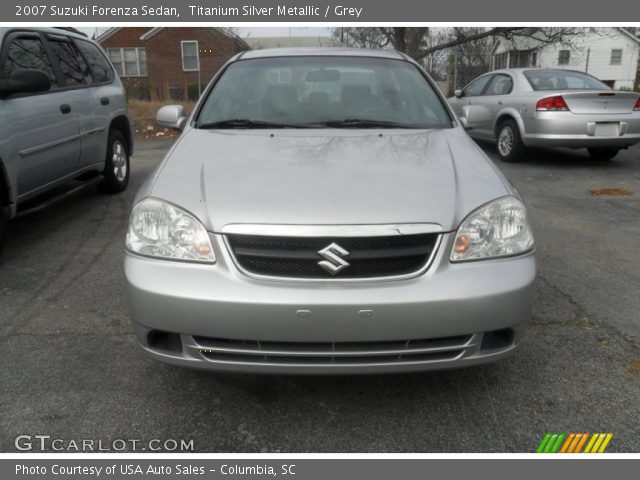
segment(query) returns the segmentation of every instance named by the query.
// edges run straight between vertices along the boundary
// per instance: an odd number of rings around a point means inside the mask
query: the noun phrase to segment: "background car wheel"
[[[109,132],[106,162],[105,160],[104,181],[98,185],[100,190],[106,193],[118,193],[126,189],[129,181],[130,171],[130,164],[126,141],[124,136],[118,129],[113,129]]]
[[[524,155],[525,147],[521,139],[519,129],[515,121],[511,120],[506,120],[500,124],[497,133],[497,148],[499,156],[503,161],[510,162],[515,162],[521,160]]]
[[[589,148],[588,151],[589,155],[595,160],[606,161],[613,159],[618,153],[620,149],[610,148]]]

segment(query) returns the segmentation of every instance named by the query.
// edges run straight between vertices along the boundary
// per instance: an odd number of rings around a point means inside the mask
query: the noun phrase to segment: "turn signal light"
[[[563,97],[561,96],[553,96],[551,97],[547,97],[539,100],[536,105],[536,111],[570,111]]]
[[[465,253],[468,249],[470,242],[470,240],[468,236],[464,235],[459,235],[456,239],[455,241],[454,248],[453,248],[455,252],[460,254]]]

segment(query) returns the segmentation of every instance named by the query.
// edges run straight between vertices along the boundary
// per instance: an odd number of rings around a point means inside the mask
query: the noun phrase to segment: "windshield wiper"
[[[263,128],[261,129],[280,128],[311,128],[310,126],[301,124],[289,124],[247,119],[228,119],[215,122],[205,123],[197,126],[197,128],[204,129],[256,129]]]
[[[333,128],[422,128],[416,125],[398,123],[398,122],[369,119],[351,118],[347,118],[342,120],[328,121],[324,122],[325,126]]]

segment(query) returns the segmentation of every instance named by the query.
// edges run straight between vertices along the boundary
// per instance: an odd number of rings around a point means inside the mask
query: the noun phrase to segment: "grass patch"
[[[593,196],[628,196],[633,195],[633,191],[622,187],[607,187],[605,188],[593,189],[589,190],[589,194]]]

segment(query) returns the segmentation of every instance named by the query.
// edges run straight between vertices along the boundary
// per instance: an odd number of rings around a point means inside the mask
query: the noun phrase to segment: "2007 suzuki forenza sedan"
[[[530,310],[535,273],[534,244],[524,205],[514,189],[469,137],[432,81],[416,63],[398,52],[331,49],[256,50],[237,55],[221,69],[188,119],[180,106],[164,106],[158,113],[158,123],[185,130],[154,174],[148,179],[136,198],[126,239],[125,271],[134,327],[143,348],[155,359],[180,365],[227,371],[290,373],[371,373],[424,370],[474,365],[504,358],[519,345]]]

